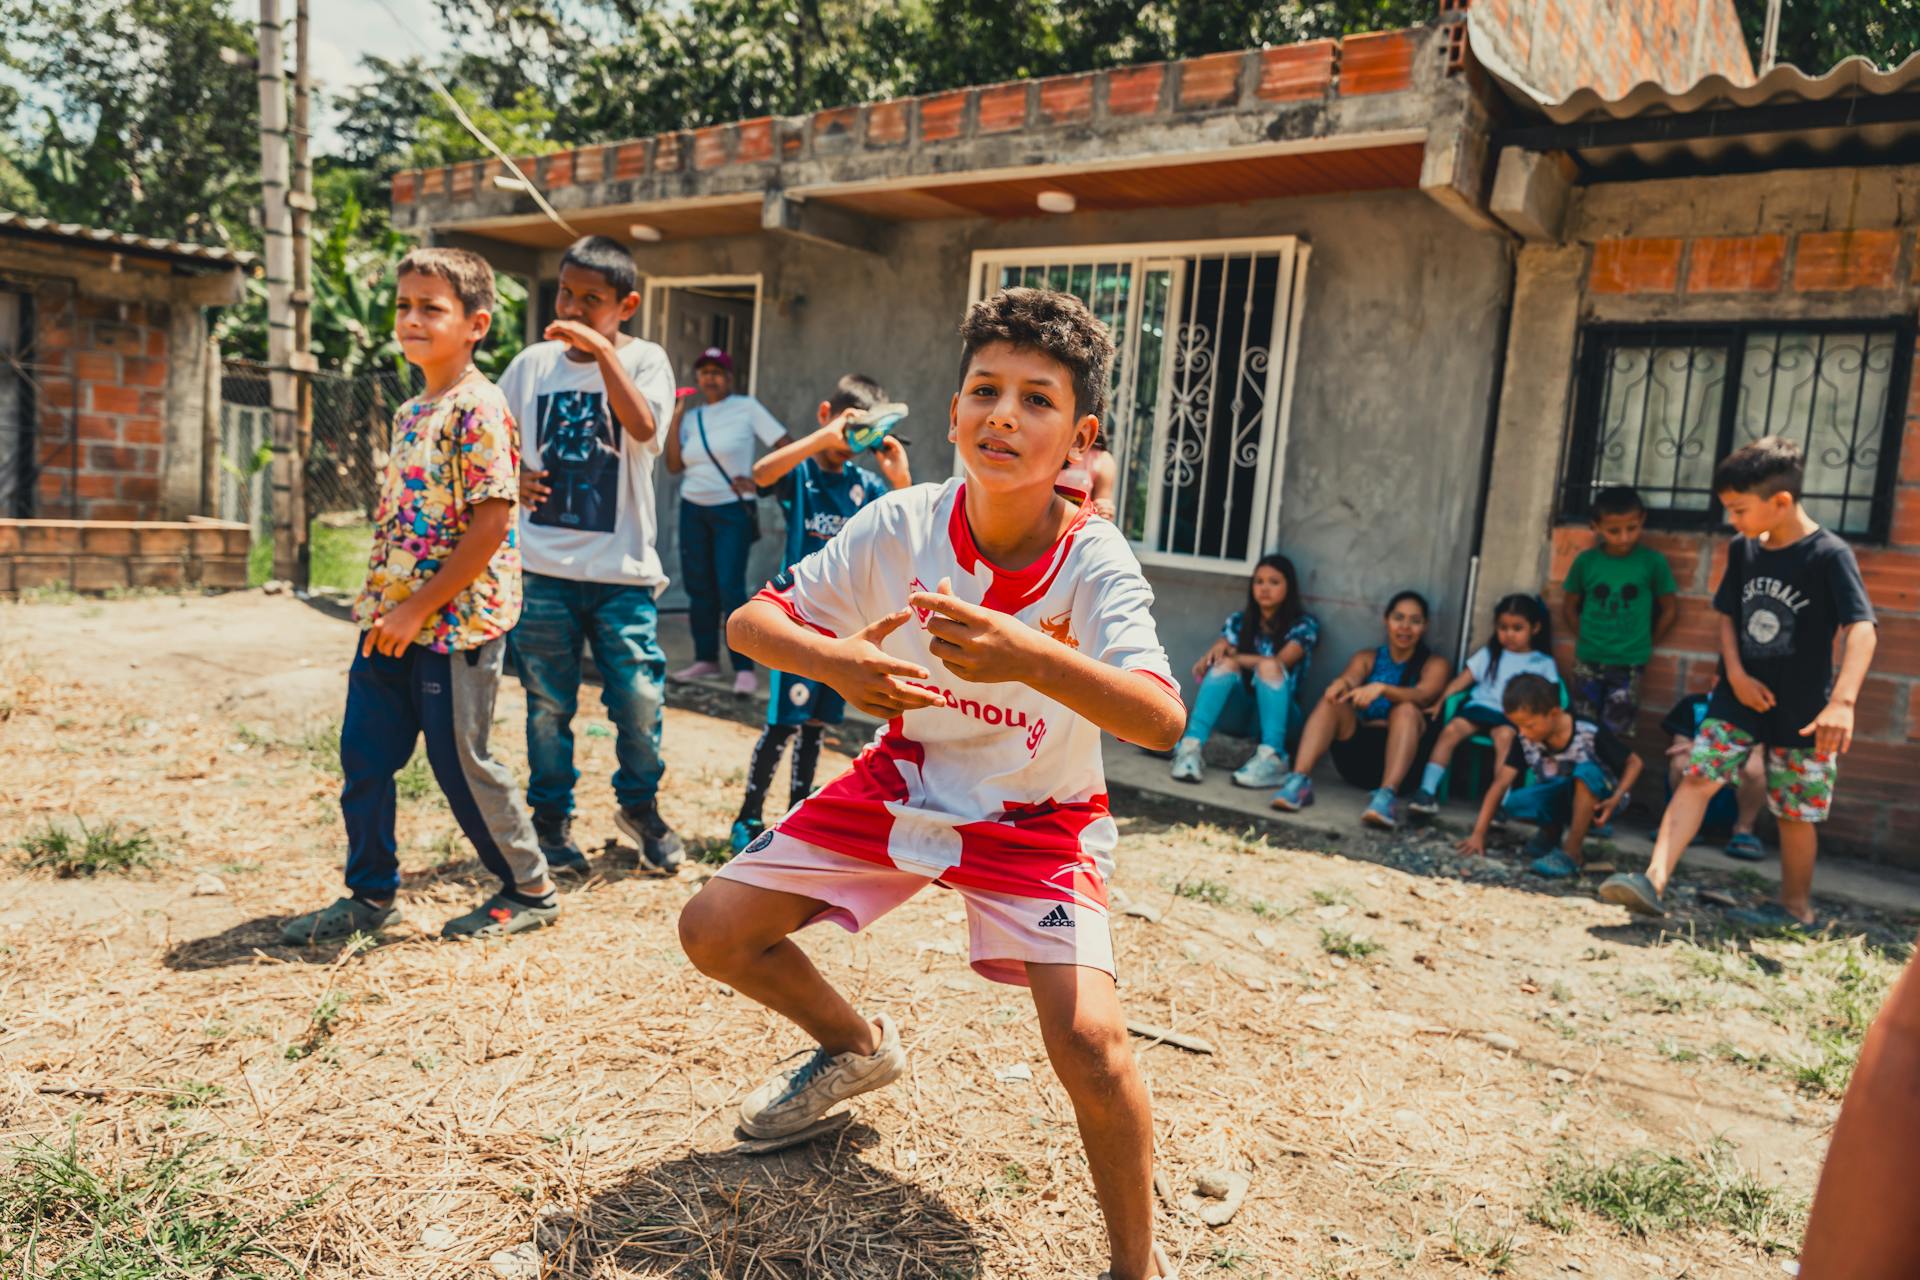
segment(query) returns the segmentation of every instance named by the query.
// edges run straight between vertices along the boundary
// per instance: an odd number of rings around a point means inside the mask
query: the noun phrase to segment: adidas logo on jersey
[[[1065,911],[1064,905],[1057,905],[1038,921],[1038,926],[1042,928],[1075,928],[1075,922],[1070,914]]]

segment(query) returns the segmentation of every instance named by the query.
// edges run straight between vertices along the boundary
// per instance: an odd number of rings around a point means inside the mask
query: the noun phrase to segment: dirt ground
[[[612,739],[591,693],[582,698],[580,831],[602,872],[566,894],[558,927],[493,945],[442,944],[436,928],[486,892],[486,880],[431,785],[402,788],[405,929],[375,948],[304,952],[277,945],[278,921],[336,896],[342,855],[333,742],[353,633],[335,609],[254,594],[0,603],[0,1272],[75,1276],[88,1250],[151,1255],[154,1275],[1095,1277],[1105,1250],[1069,1105],[1046,1063],[1026,996],[968,971],[958,901],[930,890],[861,938],[817,929],[804,944],[862,1008],[894,1014],[912,1057],[907,1080],[855,1104],[856,1122],[837,1139],[759,1159],[727,1155],[736,1100],[803,1042],[793,1030],[690,968],[676,945],[674,917],[710,868],[655,879],[594,848],[611,834]],[[1592,898],[1449,870],[1416,875],[1369,855],[1299,849],[1123,803],[1117,948],[1130,1014],[1214,1045],[1211,1056],[1140,1038],[1165,1180],[1176,1203],[1204,1168],[1244,1171],[1251,1192],[1225,1227],[1164,1208],[1160,1235],[1186,1276],[1736,1277],[1785,1274],[1859,1032],[1902,955],[1898,920],[1860,940],[1731,940],[1634,924]],[[704,849],[725,836],[754,730],[677,707],[666,718],[666,817]],[[147,833],[159,861],[131,873],[65,878],[24,865],[49,829]],[[523,779],[522,701],[508,684],[495,744]],[[218,1231],[232,1250],[226,1271],[202,1264]]]

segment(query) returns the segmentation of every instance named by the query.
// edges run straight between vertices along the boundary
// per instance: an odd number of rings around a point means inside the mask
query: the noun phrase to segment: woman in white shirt
[[[664,443],[667,470],[681,477],[679,535],[683,581],[689,597],[689,616],[696,661],[672,675],[676,681],[720,675],[719,653],[722,621],[748,599],[746,573],[749,550],[757,532],[757,489],[750,476],[758,446],[772,447],[788,442],[787,430],[754,397],[733,393],[734,371],[730,356],[718,348],[708,348],[694,363],[698,393],[680,396]],[[729,649],[736,695],[751,695],[758,687],[753,661]]]

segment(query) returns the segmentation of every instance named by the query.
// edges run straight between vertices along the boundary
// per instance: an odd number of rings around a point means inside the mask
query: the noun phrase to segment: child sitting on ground
[[[1503,695],[1503,709],[1518,737],[1496,771],[1472,832],[1454,845],[1460,853],[1485,854],[1488,831],[1504,800],[1504,814],[1511,819],[1539,825],[1523,851],[1534,857],[1529,870],[1543,878],[1564,879],[1578,875],[1584,864],[1583,847],[1589,831],[1605,824],[1642,773],[1642,760],[1603,725],[1561,707],[1556,683],[1535,674],[1520,674],[1509,681]],[[1531,771],[1532,782],[1515,790],[1514,784]]]
[[[1152,593],[1121,531],[1055,490],[1060,469],[1092,444],[1108,385],[1113,339],[1077,298],[1015,287],[972,306],[962,326],[961,387],[950,403],[950,431],[963,472],[945,483],[890,492],[731,617],[729,641],[774,668],[831,684],[856,707],[888,722],[848,772],[796,807],[717,872],[682,913],[681,942],[698,969],[798,1023],[820,1046],[805,1063],[776,1075],[741,1104],[740,1129],[762,1139],[808,1131],[841,1102],[899,1079],[907,1060],[892,1018],[868,1019],[830,985],[788,935],[822,920],[860,931],[934,881],[958,892],[970,919],[971,963],[985,978],[1031,988],[1046,1049],[1074,1108],[1107,1230],[1113,1280],[1148,1280],[1171,1272],[1153,1237],[1151,1113],[1114,983],[1106,885],[1117,838],[1102,768],[1101,732],[1159,750],[1173,746],[1186,718],[1151,616]]]
[[[1723,851],[1730,857],[1744,861],[1759,861],[1765,857],[1765,848],[1755,832],[1757,818],[1766,798],[1766,780],[1760,752],[1749,753],[1734,794],[1721,791],[1713,798],[1703,818],[1703,828],[1732,829]],[[1666,755],[1668,766],[1668,799],[1680,788],[1692,750],[1708,714],[1712,691],[1684,696],[1668,713],[1659,726],[1671,736]]]
[[[1197,686],[1186,734],[1175,747],[1171,775],[1174,780],[1196,784],[1204,779],[1202,747],[1216,729],[1242,733],[1256,727],[1259,739],[1254,753],[1232,776],[1235,785],[1251,788],[1275,787],[1288,775],[1288,731],[1298,691],[1318,639],[1319,625],[1300,600],[1296,569],[1285,555],[1271,554],[1260,558],[1250,579],[1246,604],[1227,618],[1218,637],[1191,669]]]
[[[1438,813],[1438,791],[1446,777],[1453,753],[1460,744],[1484,729],[1489,733],[1496,761],[1505,759],[1512,748],[1515,730],[1504,711],[1504,692],[1509,682],[1521,674],[1534,674],[1557,685],[1560,677],[1552,653],[1551,616],[1538,596],[1516,593],[1501,598],[1494,607],[1494,636],[1468,659],[1466,669],[1449,682],[1427,714],[1438,717],[1455,694],[1472,689],[1459,711],[1444,725],[1433,747],[1417,791],[1408,803],[1409,813],[1428,818]]]
[[[1714,471],[1714,490],[1738,536],[1729,545],[1727,568],[1713,600],[1719,622],[1723,679],[1715,690],[1681,784],[1664,813],[1646,874],[1613,876],[1601,886],[1601,897],[1641,914],[1664,915],[1663,896],[1672,872],[1701,825],[1708,803],[1722,786],[1737,783],[1748,756],[1765,751],[1769,806],[1778,821],[1782,878],[1779,902],[1730,914],[1736,922],[1764,928],[1806,929],[1814,922],[1811,887],[1817,851],[1817,826],[1830,811],[1838,757],[1851,746],[1854,707],[1877,644],[1875,617],[1853,551],[1841,537],[1815,524],[1800,502],[1805,463],[1798,444],[1770,435],[1727,456]],[[1835,636],[1844,634],[1844,657],[1837,680],[1832,671]]]
[[[478,937],[514,933],[552,923],[559,910],[545,860],[507,768],[487,753],[508,631],[521,613],[521,572],[514,522],[519,481],[515,423],[503,396],[472,364],[473,351],[489,330],[494,299],[493,271],[476,253],[448,247],[412,250],[398,265],[394,332],[405,358],[424,374],[426,389],[395,412],[365,583],[352,611],[361,631],[349,672],[347,701],[341,733],[342,811],[347,831],[346,898],[286,922],[282,937],[293,944],[330,943],[397,923],[396,780],[424,731],[429,762],[456,820],[502,888],[479,907],[444,924],[443,937]]]
[[[1576,661],[1569,684],[1573,710],[1623,737],[1631,736],[1638,709],[1640,681],[1653,650],[1670,631],[1677,619],[1676,584],[1665,556],[1640,541],[1646,518],[1645,506],[1633,487],[1617,486],[1601,490],[1592,500],[1592,523],[1598,542],[1575,558],[1563,582],[1563,618],[1576,640]]]
[[[786,516],[785,568],[826,545],[859,510],[888,491],[912,483],[907,455],[900,441],[889,434],[871,451],[880,475],[850,462],[856,455],[846,439],[848,417],[886,402],[886,394],[872,378],[851,373],[839,380],[832,395],[817,406],[818,430],[770,452],[755,463],[751,474],[759,489],[773,488]],[[811,794],[824,726],[843,722],[845,701],[828,685],[777,671],[772,674],[766,724],[750,756],[747,789],[731,832],[731,851],[739,853],[762,831],[765,798],[786,743],[799,733],[792,760],[790,803],[797,803]]]

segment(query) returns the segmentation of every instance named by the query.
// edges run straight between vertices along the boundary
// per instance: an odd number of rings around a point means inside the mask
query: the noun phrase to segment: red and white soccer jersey
[[[974,684],[952,674],[931,652],[923,615],[894,631],[882,647],[927,669],[946,705],[908,711],[887,724],[846,773],[797,806],[777,824],[783,836],[955,885],[1103,907],[1117,831],[1109,814],[1098,727],[1020,682]],[[1124,536],[1085,505],[1067,533],[1032,565],[1016,573],[998,569],[977,552],[965,514],[963,479],[924,484],[889,493],[854,516],[837,537],[759,593],[805,625],[834,636],[845,636],[906,605],[910,594],[950,580],[953,595],[1004,612],[1083,653],[1178,692],[1151,615],[1152,593]]]

